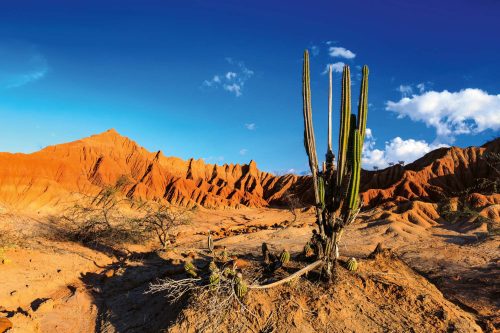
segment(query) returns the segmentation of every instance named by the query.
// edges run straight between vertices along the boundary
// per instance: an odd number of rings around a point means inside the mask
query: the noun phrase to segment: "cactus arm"
[[[303,76],[303,105],[304,131],[304,143],[309,161],[310,170],[312,174],[316,209],[317,221],[320,228],[320,232],[322,232],[322,216],[319,208],[321,205],[319,190],[318,175],[318,162],[316,150],[313,124],[312,119],[312,108],[311,101],[310,80],[309,57],[308,51],[306,49],[304,53]]]
[[[350,93],[350,70],[348,65],[345,65],[343,70],[342,81],[341,103],[340,118],[339,143],[337,174],[337,186],[340,187],[342,183],[342,179],[347,171],[346,159],[350,127],[351,104]]]
[[[364,65],[362,71],[362,80],[361,84],[359,101],[358,110],[358,123],[357,127],[360,131],[360,135],[361,143],[364,142],[366,127],[368,107],[368,79],[369,71],[368,66]]]
[[[327,155],[332,152],[332,65],[329,65],[329,83],[328,104],[328,136]]]
[[[360,136],[360,132],[357,128],[354,132],[353,141],[352,158],[351,185],[348,193],[349,197],[348,201],[349,203],[349,208],[352,212],[358,208],[359,194],[360,175],[361,163],[361,154],[360,147],[361,141]]]

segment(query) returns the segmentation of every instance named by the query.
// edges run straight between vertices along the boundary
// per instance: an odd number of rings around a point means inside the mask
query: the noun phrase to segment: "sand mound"
[[[380,255],[375,259],[361,260],[359,270],[353,274],[339,266],[337,270],[337,280],[333,284],[327,285],[302,278],[287,285],[261,291],[250,292],[245,304],[246,309],[235,310],[227,315],[214,331],[221,332],[451,332],[483,332],[473,317],[445,299],[436,287],[423,278],[398,259],[388,256]],[[205,312],[200,310],[197,298],[194,294],[189,306],[181,312],[176,324],[167,330],[172,333],[189,332],[197,332],[207,320]],[[310,278],[314,280],[318,277],[311,273]]]

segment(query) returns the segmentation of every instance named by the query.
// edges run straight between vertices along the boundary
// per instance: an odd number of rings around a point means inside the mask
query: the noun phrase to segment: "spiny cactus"
[[[192,263],[193,262],[186,262],[184,266],[184,268],[187,274],[194,278],[198,277],[197,269],[196,268]]]
[[[210,230],[208,230],[207,245],[207,247],[210,253],[213,253],[214,247],[214,245],[212,237]]]
[[[280,261],[282,265],[287,265],[290,260],[290,253],[285,249],[284,249],[281,254],[280,257]]]
[[[246,295],[248,291],[248,287],[246,283],[244,281],[241,273],[238,273],[235,279],[235,291],[238,298],[243,299],[245,295]]]
[[[328,103],[328,137],[326,159],[321,173],[318,169],[318,163],[312,118],[312,110],[309,67],[309,55],[307,49],[304,53],[303,78],[303,89],[304,145],[309,159],[316,209],[316,222],[319,228],[319,240],[311,239],[317,250],[318,256],[329,261],[338,259],[338,246],[345,227],[354,221],[360,209],[359,191],[361,174],[361,154],[366,131],[368,99],[368,79],[369,71],[366,65],[362,67],[362,77],[357,116],[351,113],[351,90],[350,69],[348,65],[343,67],[340,107],[340,119],[338,141],[338,150],[336,168],[334,164],[335,158],[332,150],[331,139],[331,110],[332,96],[331,92],[332,72],[330,67]]]
[[[356,271],[358,268],[358,263],[355,258],[351,257],[351,258],[347,260],[346,264],[346,268],[350,271]]]

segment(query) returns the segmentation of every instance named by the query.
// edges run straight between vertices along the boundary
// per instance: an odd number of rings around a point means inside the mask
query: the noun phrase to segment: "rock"
[[[0,333],[8,332],[13,327],[12,323],[9,319],[5,318],[0,318]]]

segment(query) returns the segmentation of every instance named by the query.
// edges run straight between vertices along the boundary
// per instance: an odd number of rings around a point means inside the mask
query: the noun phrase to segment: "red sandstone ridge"
[[[491,153],[496,154],[500,153],[500,137],[480,147],[472,147],[464,148],[454,147],[437,149],[429,153],[407,166],[396,165],[379,171],[364,171],[362,179],[362,196],[365,203],[372,207],[385,202],[394,201],[419,200],[434,202],[438,202],[444,198],[458,196],[467,190],[471,193],[489,193],[489,204],[499,204],[495,188],[491,186],[478,186],[485,180],[500,184],[500,165],[498,161],[494,162],[488,161],[485,157]]]
[[[129,182],[122,190],[124,195],[136,199],[161,201],[184,206],[200,205],[208,208],[243,207],[261,207],[283,203],[287,193],[295,193],[306,202],[311,196],[310,178],[292,175],[278,176],[265,172],[259,171],[254,161],[244,165],[235,164],[215,165],[192,159],[185,161],[175,157],[165,157],[161,151],[150,152],[112,129],[103,133],[72,142],[48,147],[31,154],[0,153],[0,205],[21,209],[47,209],[68,203],[74,193],[96,194],[105,186],[114,184],[120,178],[125,176]],[[456,192],[475,185],[478,179],[497,177],[482,157],[487,152],[500,152],[500,138],[481,147],[457,148],[441,148],[404,167],[398,165],[379,171],[364,171],[362,193],[365,205],[372,206],[393,201],[421,200],[437,202],[443,195],[452,196]],[[481,200],[496,200],[497,196],[487,196]]]
[[[73,142],[48,147],[31,154],[22,154],[0,153],[0,203],[8,207],[37,209],[57,206],[68,201],[71,193],[80,193],[91,194],[96,193],[104,186],[113,184],[122,176],[128,177],[129,184],[123,188],[123,194],[136,199],[162,201],[185,206],[199,205],[210,208],[247,206],[252,207],[267,206],[271,201],[281,197],[290,184],[296,183],[298,177],[290,175],[281,177],[276,177],[269,173],[259,171],[254,160],[245,165],[232,164],[220,165],[207,164],[202,160],[191,159],[187,161],[174,157],[166,157],[160,152],[149,152],[131,140],[118,134],[114,129]]]

